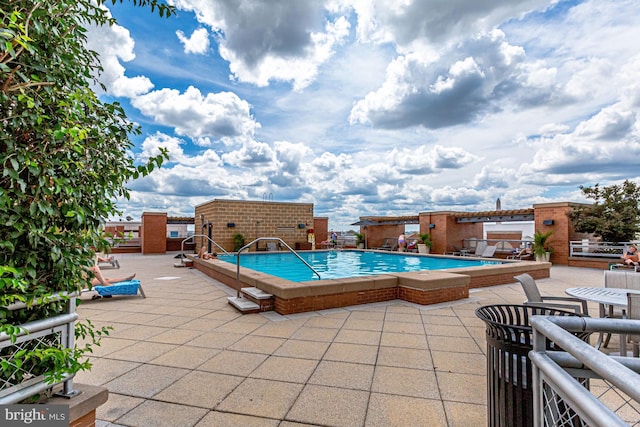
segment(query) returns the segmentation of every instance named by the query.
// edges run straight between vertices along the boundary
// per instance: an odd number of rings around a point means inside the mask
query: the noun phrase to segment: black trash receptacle
[[[535,315],[581,316],[577,313],[552,308],[520,305],[486,305],[475,310],[476,315],[486,323],[487,356],[487,404],[488,426],[493,427],[501,426],[508,427],[533,426],[533,411],[532,366],[528,354],[532,349],[532,330],[528,317]],[[589,334],[580,334],[580,339],[588,339]],[[548,348],[553,350],[554,344],[549,342]]]

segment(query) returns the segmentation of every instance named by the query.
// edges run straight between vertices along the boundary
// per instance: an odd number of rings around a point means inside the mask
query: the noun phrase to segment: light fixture
[[[233,228],[235,227],[235,223],[231,222],[229,222],[228,224],[227,222],[227,227],[229,228]]]
[[[303,223],[299,223],[298,226],[299,229],[304,229],[306,226],[307,225]]]
[[[543,220],[543,225],[552,225],[554,224],[554,220],[552,219],[546,219],[548,220]]]
[[[436,224],[432,223],[429,224],[429,229],[431,229],[435,228]]]

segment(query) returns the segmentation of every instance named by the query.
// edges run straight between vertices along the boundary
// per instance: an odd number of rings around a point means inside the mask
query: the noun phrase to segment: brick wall
[[[469,287],[451,287],[435,289],[419,289],[400,286],[398,290],[399,297],[397,298],[410,302],[423,305],[435,304],[443,302],[452,301],[468,298],[469,292],[468,293]]]
[[[108,226],[104,228],[104,233],[109,236],[117,237],[121,237],[125,236],[125,229],[123,225],[121,226]]]
[[[515,282],[513,271],[508,273],[489,275],[485,275],[475,276],[471,275],[471,279],[469,284],[469,288],[478,288],[498,285],[502,284]],[[531,275],[535,279],[541,279],[550,277],[550,269],[544,269],[527,271],[527,274]]]
[[[419,213],[420,233],[430,233],[432,242],[431,253],[441,254],[447,252],[453,251],[455,246],[462,248],[464,239],[475,237],[481,239],[483,236],[483,227],[482,223],[457,223],[453,212],[432,212],[428,213]],[[429,228],[429,224],[435,224],[434,228]]]
[[[275,311],[280,314],[284,315],[312,311],[322,310],[332,308],[363,304],[393,300],[398,298],[398,287],[393,287],[389,288],[377,289],[339,293],[341,294],[323,295],[286,299],[275,296]]]
[[[516,240],[522,240],[522,231],[487,231],[487,239],[494,240],[503,240],[507,241]],[[506,242],[513,246],[513,242]]]
[[[589,268],[593,268],[605,270],[609,270],[610,266],[610,263],[617,263],[620,259],[610,258],[590,258],[582,257],[568,258],[568,266],[574,267]]]
[[[92,411],[77,419],[73,420],[69,423],[69,427],[94,427],[96,424],[96,411],[92,409]]]
[[[290,203],[255,201],[221,200],[214,200],[195,207],[195,234],[208,234],[208,230],[202,227],[208,220],[211,227],[211,238],[228,251],[233,251],[234,247],[232,236],[237,233],[242,234],[247,244],[259,237],[276,237],[280,238],[293,248],[296,242],[307,242],[307,230],[314,227],[313,204],[309,203]],[[206,244],[206,239],[198,238],[196,248]],[[262,248],[266,247],[266,242],[259,243]],[[299,224],[304,224],[304,228],[299,228]],[[227,226],[234,223],[234,227]],[[256,250],[254,246],[251,250]]]
[[[383,242],[385,238],[396,238],[405,231],[405,224],[400,225],[386,225],[366,226],[366,232],[362,226],[360,233],[366,235],[367,248],[381,247]]]

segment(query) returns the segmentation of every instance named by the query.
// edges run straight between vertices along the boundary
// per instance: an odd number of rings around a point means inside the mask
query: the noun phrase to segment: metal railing
[[[181,254],[184,255],[184,246],[185,242],[186,242],[193,239],[195,244],[195,237],[203,237],[213,244],[218,248],[226,255],[231,255],[225,249],[216,242],[210,238],[206,235],[202,234],[194,234],[183,240],[182,239],[181,246]],[[181,257],[181,263],[184,263],[184,257],[185,256]]]
[[[76,311],[76,294],[59,293],[55,294],[43,301],[34,302],[31,306],[67,299],[65,313],[55,316],[26,323],[18,326],[22,329],[13,343],[11,340],[11,336],[5,333],[0,333],[0,350],[3,354],[3,376],[0,380],[0,404],[11,404],[20,402],[27,398],[52,388],[56,385],[63,383],[63,391],[57,395],[68,397],[76,395],[80,392],[73,389],[73,374],[64,374],[62,380],[52,383],[46,382],[44,375],[35,375],[35,365],[22,363],[20,353],[24,352],[27,347],[32,346],[74,348],[75,344],[75,322],[78,318]],[[18,302],[5,307],[10,312],[28,307],[25,303]],[[12,369],[11,375],[5,379],[5,375]],[[13,382],[18,378],[22,378],[21,382]]]
[[[472,238],[462,239],[463,245],[463,249],[473,251],[477,247],[478,243],[483,242],[487,244],[487,246],[496,246],[496,253],[510,253],[519,248],[529,247],[532,243],[532,240],[498,239],[486,239]]]
[[[237,274],[237,278],[236,282],[237,288],[237,297],[241,299],[241,292],[240,269],[240,256],[242,252],[250,248],[254,244],[256,244],[261,241],[278,241],[281,245],[285,247],[292,253],[317,276],[320,281],[321,277],[320,274],[309,264],[293,249],[285,242],[281,239],[277,237],[260,237],[247,244],[238,250],[236,254]]]
[[[620,334],[640,334],[640,320],[614,319],[599,319],[584,317],[533,316],[530,320],[533,330],[533,350],[528,354],[533,364],[533,384],[534,426],[590,426],[599,427],[640,425],[640,358],[609,356],[576,337],[571,332],[596,332]],[[546,351],[546,340],[550,340],[566,351]]]
[[[625,248],[627,248],[633,243],[629,242],[614,243],[610,242],[599,242],[589,241],[585,239],[580,241],[570,241],[570,257],[585,257],[608,258],[619,258],[624,252]]]

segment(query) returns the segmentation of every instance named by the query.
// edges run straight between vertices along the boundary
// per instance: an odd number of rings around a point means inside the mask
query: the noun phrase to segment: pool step
[[[251,301],[246,298],[238,297],[228,297],[227,299],[229,303],[239,311],[244,314],[252,313],[256,313],[260,312],[260,306],[257,304]]]
[[[273,295],[254,287],[246,287],[241,289],[242,297],[232,297],[228,298],[229,303],[242,313],[251,313],[273,311],[275,299]]]

